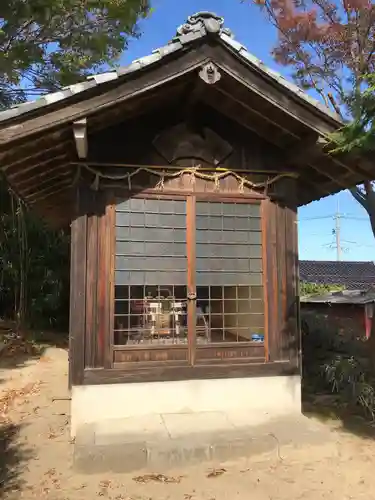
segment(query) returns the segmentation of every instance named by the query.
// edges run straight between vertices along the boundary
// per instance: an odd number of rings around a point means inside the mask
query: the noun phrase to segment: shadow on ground
[[[306,416],[313,416],[324,421],[334,421],[343,430],[359,436],[374,439],[375,435],[375,366],[374,347],[371,341],[343,329],[338,330],[336,325],[330,323],[325,316],[314,313],[304,313],[302,317],[302,362],[303,370],[302,393],[303,411]]]
[[[68,349],[68,335],[63,333],[47,332],[31,332],[23,332],[21,336],[8,336],[1,345],[0,356],[0,371],[3,370],[19,368],[24,366],[31,361],[40,359],[48,347],[56,347]]]
[[[360,408],[356,408],[349,409],[342,406],[335,396],[317,395],[313,401],[310,397],[309,401],[303,400],[302,407],[303,414],[307,417],[313,417],[325,423],[337,424],[338,428],[342,431],[350,433],[362,438],[375,439],[375,427],[374,422],[365,418],[361,413],[363,413]]]
[[[18,437],[21,427],[10,423],[0,423],[0,499],[7,497],[12,499],[12,493],[16,499],[20,497],[20,490],[23,484],[23,480],[21,479],[21,475],[28,462],[35,457],[33,451],[18,442]]]

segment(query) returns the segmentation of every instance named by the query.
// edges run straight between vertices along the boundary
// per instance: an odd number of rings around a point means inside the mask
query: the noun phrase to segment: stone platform
[[[103,421],[98,424],[86,424],[77,434],[75,442],[74,463],[77,471],[85,473],[99,473],[108,471],[121,473],[148,470],[155,472],[168,468],[200,462],[217,462],[271,452],[281,454],[285,446],[308,446],[325,443],[332,438],[332,434],[321,424],[296,414],[283,416],[271,421],[267,415],[261,414],[246,415],[237,413],[211,412],[190,412],[174,414],[153,414],[129,418]]]

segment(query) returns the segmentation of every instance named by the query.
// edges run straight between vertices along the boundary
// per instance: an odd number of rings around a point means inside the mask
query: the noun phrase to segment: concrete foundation
[[[79,470],[87,472],[98,472],[108,470],[131,471],[143,468],[182,464],[215,459],[221,460],[266,451],[275,446],[274,434],[281,422],[285,421],[283,435],[292,438],[295,426],[289,419],[301,419],[301,381],[299,376],[287,377],[276,377],[200,380],[73,387],[71,413],[71,431],[75,441],[75,463]]]
[[[72,387],[71,419],[71,429],[72,437],[76,436],[80,428],[88,423],[97,425],[110,419],[119,420],[150,415],[210,412],[223,412],[227,414],[241,414],[246,415],[248,425],[259,423],[259,418],[275,418],[280,415],[301,412],[301,380],[299,376],[282,376],[278,377],[267,377],[245,378],[198,380],[188,380],[184,381],[82,386]]]

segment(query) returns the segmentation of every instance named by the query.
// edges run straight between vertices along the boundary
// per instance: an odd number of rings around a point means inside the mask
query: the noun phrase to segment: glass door
[[[115,301],[114,350],[133,350],[133,357],[129,354],[125,356],[117,355],[117,361],[149,361],[188,360],[188,290],[187,286],[188,268],[187,245],[187,216],[185,199],[178,200],[149,198],[131,198],[116,205]],[[168,350],[178,346],[182,348],[174,352]]]
[[[196,362],[213,359],[233,358],[264,357],[264,301],[262,252],[261,212],[259,203],[253,203],[245,199],[240,202],[232,201],[204,201],[197,200],[195,209],[196,241],[195,259],[196,305]]]
[[[261,219],[260,205],[249,201],[204,201],[191,195],[177,200],[155,196],[147,198],[134,197],[117,203],[116,208],[115,307],[113,350],[114,366],[133,362],[195,365],[207,361],[239,358],[243,359],[264,357],[264,337],[265,333]]]

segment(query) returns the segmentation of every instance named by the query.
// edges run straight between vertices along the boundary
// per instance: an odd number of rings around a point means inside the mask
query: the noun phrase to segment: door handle
[[[197,296],[195,292],[189,292],[187,296],[187,299],[190,301],[196,300]]]

